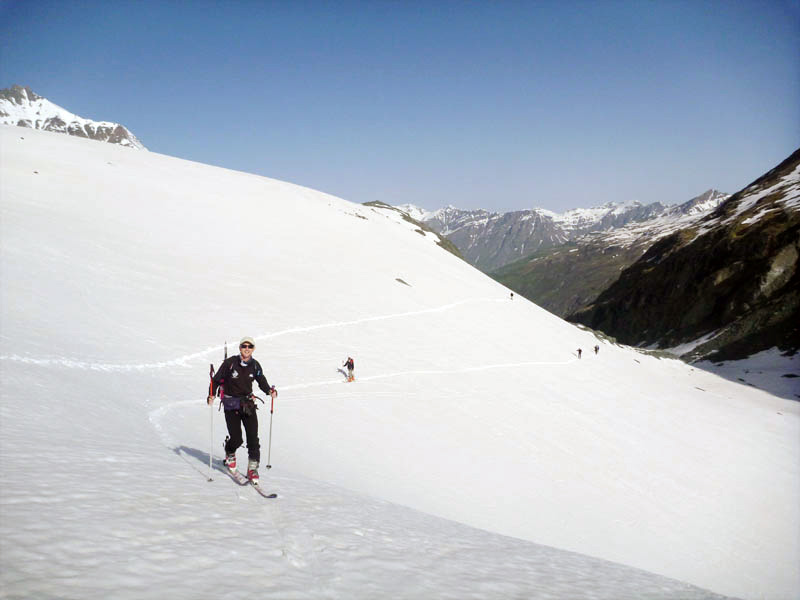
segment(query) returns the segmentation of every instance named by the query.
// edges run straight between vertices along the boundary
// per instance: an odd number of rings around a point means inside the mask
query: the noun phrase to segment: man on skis
[[[252,337],[243,337],[239,344],[240,353],[225,360],[212,378],[212,389],[207,401],[212,404],[219,388],[222,387],[221,401],[223,405],[226,423],[229,435],[225,443],[225,465],[232,471],[236,470],[236,450],[243,444],[241,427],[244,426],[247,441],[248,459],[247,477],[254,484],[258,483],[258,468],[260,460],[260,446],[258,436],[258,422],[255,403],[252,393],[253,381],[257,382],[260,388],[274,400],[277,396],[277,390],[269,384],[258,361],[251,357],[256,346]]]

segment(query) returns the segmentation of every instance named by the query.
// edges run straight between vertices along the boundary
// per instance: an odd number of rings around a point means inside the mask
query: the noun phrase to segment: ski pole
[[[214,415],[214,411],[213,402],[209,404],[210,418],[210,439],[209,462],[209,471],[208,480],[209,482],[213,481],[212,476],[212,463],[213,447]]]
[[[209,403],[210,419],[210,435],[209,458],[209,469],[208,482],[213,481],[212,476],[212,467],[213,445],[213,433],[214,429],[213,422],[214,418],[213,401]],[[212,363],[210,366],[210,374],[209,397],[213,396],[213,384],[214,368]]]
[[[274,407],[274,396],[271,392],[270,424],[269,436],[268,451],[268,459],[266,467],[267,469],[271,469],[271,460],[270,462],[271,454],[271,445],[272,427]],[[271,391],[274,391],[274,386]]]

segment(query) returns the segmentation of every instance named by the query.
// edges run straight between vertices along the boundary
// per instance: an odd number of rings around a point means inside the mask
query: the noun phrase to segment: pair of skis
[[[225,471],[239,486],[244,486],[251,485],[262,497],[270,499],[277,498],[277,493],[269,493],[263,489],[262,489],[260,485],[252,482],[246,478],[243,474],[238,471],[233,471],[224,466]]]

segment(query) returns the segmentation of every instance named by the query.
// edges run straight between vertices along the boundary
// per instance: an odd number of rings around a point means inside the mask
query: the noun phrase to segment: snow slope
[[[45,132],[0,126],[2,401],[0,405],[0,541],[4,567],[0,573],[2,597],[144,598],[217,596],[291,598],[711,598],[713,592],[745,598],[790,598],[799,596],[800,405],[692,368],[604,342],[521,299],[508,300],[508,290],[442,249],[397,216],[280,181]],[[281,495],[269,503],[216,471],[207,483],[211,415],[217,466],[225,424],[204,403],[209,362],[220,363],[223,341],[234,343],[243,335],[255,336],[257,357],[280,392],[273,423],[270,472],[262,469],[264,484]],[[357,382],[346,385],[339,370],[347,354],[355,357]],[[270,413],[261,411],[261,438],[266,453]]]

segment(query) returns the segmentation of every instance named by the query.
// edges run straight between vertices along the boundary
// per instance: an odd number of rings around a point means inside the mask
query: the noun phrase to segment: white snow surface
[[[0,405],[0,595],[5,598],[631,598],[797,598],[800,594],[800,405],[688,366],[604,342],[519,297],[432,243],[400,218],[293,184],[47,132],[0,127],[2,401]],[[274,501],[237,486],[220,471],[223,418],[206,406],[208,363],[220,364],[225,339],[232,349],[244,334],[256,338],[255,355],[278,390],[269,447],[270,412],[260,410],[263,486],[280,494]],[[355,357],[357,380],[348,384],[339,370],[347,355]],[[216,464],[208,483],[209,450]]]
[[[695,364],[704,369],[718,374],[731,380],[738,381],[746,385],[769,391],[773,394],[782,397],[800,400],[800,354],[790,355],[781,353],[776,347],[758,353],[742,360],[713,363],[706,360]]]

